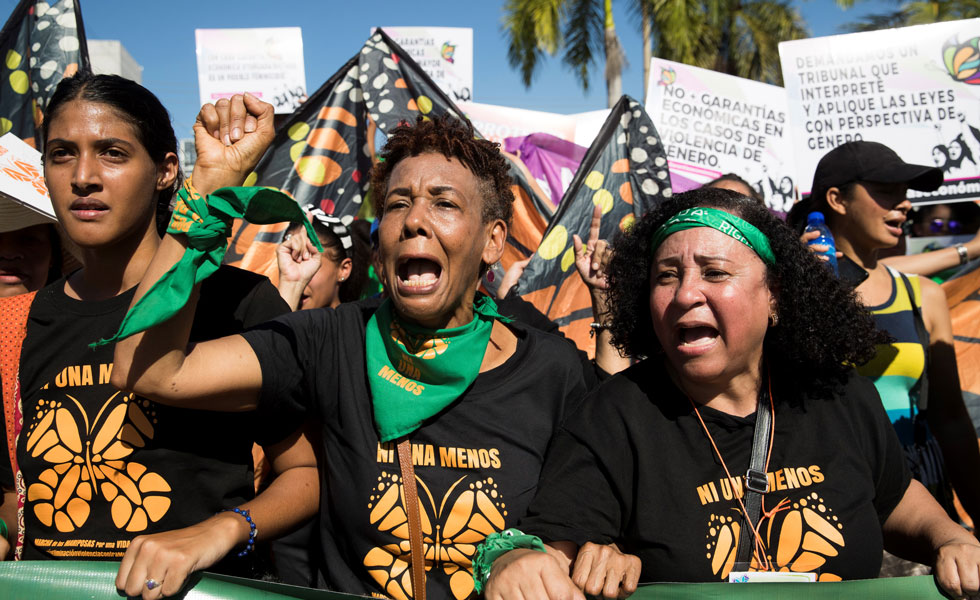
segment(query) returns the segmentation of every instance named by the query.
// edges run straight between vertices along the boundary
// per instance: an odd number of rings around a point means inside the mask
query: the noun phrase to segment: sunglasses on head
[[[936,234],[946,232],[953,234],[959,233],[962,229],[962,225],[959,221],[936,218],[931,220],[929,223],[930,232]]]

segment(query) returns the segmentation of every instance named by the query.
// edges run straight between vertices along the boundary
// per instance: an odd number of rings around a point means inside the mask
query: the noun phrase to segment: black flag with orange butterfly
[[[48,3],[22,0],[15,8],[0,32],[0,108],[0,134],[11,132],[32,146],[39,147],[36,141],[47,103],[61,79],[72,75],[81,70],[90,70],[87,46],[78,0],[59,0]]]
[[[576,271],[573,235],[587,239],[595,206],[601,207],[602,217],[599,238],[612,241],[616,233],[623,230],[672,192],[664,146],[651,120],[639,103],[625,94],[611,110],[605,123],[587,152],[531,260],[518,283],[518,293],[561,327],[562,331],[580,347],[594,354],[594,342],[588,337],[592,320],[591,299],[587,288]]]
[[[374,153],[374,128],[384,133],[404,122],[414,123],[418,117],[431,118],[446,114],[468,121],[463,113],[402,48],[378,28],[358,52],[327,80],[279,130],[273,144],[244,184],[276,187],[289,194],[301,205],[312,204],[350,224],[361,211],[369,196],[369,174]],[[286,224],[259,226],[236,222],[226,262],[277,279],[275,247],[282,237]],[[515,193],[524,200],[523,210],[532,224],[517,244],[535,248],[550,214],[547,202],[534,192],[528,178],[513,162],[511,172],[515,180]]]

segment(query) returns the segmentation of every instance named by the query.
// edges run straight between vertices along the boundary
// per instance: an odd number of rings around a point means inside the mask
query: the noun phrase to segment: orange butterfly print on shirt
[[[458,600],[469,597],[473,590],[472,568],[471,562],[477,546],[488,534],[505,529],[506,507],[492,477],[478,480],[470,476],[464,476],[454,482],[438,504],[423,480],[416,475],[419,490],[420,517],[425,557],[426,572],[441,571],[448,576],[451,594]],[[370,523],[393,538],[392,543],[373,548],[365,556],[363,562],[368,571],[389,596],[398,600],[407,600],[412,597],[411,573],[411,551],[403,490],[397,474],[382,473],[370,503]]]
[[[154,434],[153,424],[143,411],[150,405],[148,401],[141,407],[132,394],[115,392],[102,406],[95,418],[91,420],[79,401],[66,393],[69,402],[40,400],[34,422],[30,425],[26,445],[27,454],[50,464],[27,489],[27,502],[40,522],[61,532],[71,532],[85,524],[90,516],[92,502],[98,499],[110,503],[110,513],[115,527],[130,532],[141,532],[164,516],[171,506],[171,499],[166,495],[172,488],[161,476],[138,463],[124,460],[137,448],[143,447]]]
[[[819,572],[818,581],[841,581],[841,576],[822,570],[828,558],[836,557],[845,545],[843,526],[834,512],[816,492],[795,501],[784,499],[764,517],[760,533],[765,544],[766,557],[774,570],[785,572]],[[709,518],[707,540],[707,557],[710,561],[713,574],[726,581],[734,565],[738,549],[741,523],[740,512],[734,508],[729,514],[713,515]],[[749,571],[761,570],[757,557],[753,557]]]

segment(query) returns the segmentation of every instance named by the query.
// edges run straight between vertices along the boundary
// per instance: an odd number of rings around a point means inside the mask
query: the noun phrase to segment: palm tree
[[[643,104],[646,105],[649,82],[650,65],[652,57],[652,31],[651,14],[652,10],[651,3],[647,1],[640,1],[641,30],[643,50]]]
[[[895,2],[898,6],[895,11],[869,15],[858,22],[847,25],[843,29],[854,32],[868,31],[913,25],[972,18],[980,16],[980,0],[935,0],[925,1]]]
[[[644,94],[648,86],[650,57],[656,55],[662,58],[779,85],[782,81],[778,53],[778,42],[807,37],[808,32],[798,11],[789,5],[788,0],[630,0],[629,9],[638,18],[643,36]],[[520,70],[524,85],[529,87],[541,59],[547,55],[563,54],[563,62],[572,68],[583,89],[587,90],[589,70],[601,49],[605,59],[605,74],[609,107],[621,96],[621,73],[626,59],[615,30],[611,0],[507,0],[504,9],[503,28],[509,39],[508,57],[511,66]],[[844,4],[854,0],[837,0]]]
[[[612,107],[622,94],[621,73],[627,61],[616,32],[612,9],[612,0],[507,0],[504,9],[503,28],[509,39],[508,59],[512,67],[520,70],[523,83],[529,88],[541,59],[548,55],[555,56],[562,50],[564,63],[572,69],[584,90],[588,89],[589,70],[601,48],[605,61],[605,79],[607,88],[608,106]]]
[[[715,70],[720,72],[780,85],[782,81],[778,52],[779,42],[807,37],[808,31],[799,12],[784,0],[650,0],[653,6],[653,28],[655,32],[655,53],[662,58]]]

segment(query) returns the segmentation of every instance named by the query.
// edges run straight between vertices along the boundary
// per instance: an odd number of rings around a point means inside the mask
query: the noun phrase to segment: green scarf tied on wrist
[[[651,258],[665,239],[674,233],[692,228],[703,227],[710,227],[733,238],[753,250],[767,265],[771,266],[775,264],[776,260],[769,241],[765,234],[749,222],[724,210],[707,207],[694,207],[680,211],[669,219],[653,234],[650,245]]]
[[[541,539],[537,536],[526,534],[514,527],[503,531],[491,533],[478,546],[471,563],[475,590],[477,594],[483,593],[490,574],[492,566],[496,559],[509,552],[516,549],[529,549],[541,552],[548,552]]]
[[[190,181],[186,181],[177,194],[177,200],[167,232],[186,235],[187,248],[180,260],[164,274],[125,315],[117,334],[89,345],[93,348],[120,340],[160,324],[170,319],[185,306],[195,285],[210,276],[220,267],[227,249],[227,241],[234,218],[242,218],[252,224],[269,224],[283,222],[302,222],[311,241],[321,253],[323,248],[304,212],[294,200],[277,189],[262,187],[226,187],[218,189],[205,199],[193,187]]]
[[[474,318],[469,324],[454,328],[433,330],[401,321],[394,312],[391,300],[386,300],[377,310],[367,324],[365,345],[369,387],[372,395],[374,419],[383,443],[414,432],[427,419],[437,414],[461,396],[477,377],[489,341],[494,319],[509,322],[508,318],[500,315],[493,300],[479,293],[474,301]]]

